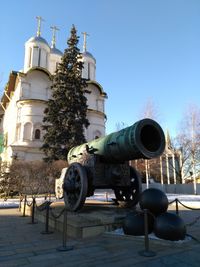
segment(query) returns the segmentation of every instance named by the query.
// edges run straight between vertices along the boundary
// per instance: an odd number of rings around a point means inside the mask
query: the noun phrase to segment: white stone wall
[[[15,126],[17,121],[17,102],[19,99],[20,84],[18,84],[18,86],[12,97],[10,102],[7,103],[6,109],[4,114],[3,125],[4,138],[7,145],[9,145],[13,143],[15,139],[16,130]]]
[[[17,122],[19,126],[19,133],[16,137],[16,141],[18,144],[22,142],[26,142],[34,140],[38,138],[34,136],[37,129],[40,130],[40,136],[39,140],[42,141],[43,133],[42,129],[43,119],[44,110],[46,106],[46,103],[42,101],[32,100],[28,100],[26,101],[20,101],[18,105],[19,106],[18,113],[18,118]]]
[[[96,137],[100,137],[105,135],[105,119],[104,114],[99,112],[100,113],[90,110],[89,109],[87,116],[90,123],[89,127],[86,130],[86,138],[89,142],[90,141],[96,138]]]
[[[84,68],[83,68],[82,72],[82,76],[83,78],[95,81],[96,79],[96,66],[95,59],[94,59],[86,54],[85,53],[82,59]]]
[[[22,99],[33,99],[48,100],[48,99],[50,96],[51,92],[50,88],[51,86],[51,82],[47,74],[39,70],[34,70],[27,73],[26,76],[23,80],[22,88],[21,91],[21,95]]]
[[[6,147],[3,154],[1,154],[2,160],[3,161],[10,161],[11,159],[12,154],[12,150],[10,146],[12,144],[15,142],[16,130],[17,130],[15,126],[16,126],[17,122],[17,102],[19,99],[19,98],[21,83],[19,82],[17,87],[14,93],[12,94],[11,101],[8,102],[6,106],[6,110],[5,110],[3,119],[2,124],[4,139],[4,146]]]
[[[50,53],[49,56],[49,64],[48,69],[51,74],[52,74],[56,71],[57,65],[60,61],[61,63],[61,56],[58,55],[53,53]]]
[[[98,137],[106,135],[105,134],[105,120],[104,107],[104,103],[105,99],[104,98],[101,94],[100,88],[95,84],[89,83],[88,86],[87,90],[91,92],[90,93],[86,93],[88,107],[88,111],[87,116],[90,123],[90,125],[86,130],[86,139],[89,141],[95,139],[98,135]]]
[[[92,84],[89,84],[87,90],[91,92],[89,93],[86,94],[87,100],[88,108],[91,109],[96,110],[102,112],[104,112],[104,103],[105,99],[101,94],[100,90],[99,89],[96,85]]]

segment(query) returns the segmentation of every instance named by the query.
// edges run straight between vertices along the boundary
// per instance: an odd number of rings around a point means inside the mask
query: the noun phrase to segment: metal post
[[[149,186],[149,181],[148,168],[148,162],[145,158],[145,164],[146,178],[146,187],[148,190]]]
[[[20,194],[19,201],[19,211],[21,211],[21,205],[23,198]]]
[[[195,196],[197,194],[197,190],[196,179],[196,174],[195,167],[194,158],[193,161],[192,166],[193,164],[192,168],[193,172],[192,170],[193,175],[191,176],[193,176],[193,180],[194,192]]]
[[[23,213],[22,217],[26,217],[25,213],[26,211],[26,210],[27,196],[25,194],[24,198],[24,202]]]
[[[160,157],[160,169],[161,181],[162,187],[164,182],[163,181],[163,171],[162,162],[163,160],[161,155]]]
[[[177,198],[175,199],[176,205],[176,214],[179,215],[178,203],[178,199]]]
[[[196,187],[196,177],[195,162],[196,146],[196,139],[195,128],[196,124],[195,126],[196,121],[194,113],[192,115],[192,127],[191,131],[192,131],[191,135],[192,139],[192,168],[193,178],[194,192],[195,196],[197,194]]]
[[[62,242],[63,240],[62,244],[63,242],[62,246],[57,248],[57,251],[66,251],[73,250],[73,246],[67,246],[67,210],[65,207],[63,217],[63,238]]]
[[[139,252],[140,255],[143,256],[148,257],[152,257],[156,255],[156,253],[152,251],[149,250],[149,244],[148,229],[148,210],[146,209],[144,209],[144,227],[145,235],[144,239],[145,243],[145,250]]]
[[[33,198],[32,206],[31,217],[31,222],[28,224],[35,224],[38,223],[34,221],[35,217],[35,207],[36,201],[34,196]]]
[[[169,163],[168,154],[166,154],[166,165],[167,179],[167,184],[170,184],[170,180],[169,167]]]
[[[52,203],[48,202],[50,203],[47,203],[46,207],[46,211],[45,226],[45,230],[40,233],[42,234],[52,234],[53,232],[54,231],[49,231],[49,216],[50,204]]]
[[[183,178],[183,160],[182,155],[183,151],[182,153],[182,147],[181,150],[179,160],[180,170],[181,180],[182,184],[186,182],[185,181]]]
[[[176,170],[175,157],[174,153],[173,152],[172,157],[173,171],[174,180],[174,184],[176,184],[177,183],[176,178]]]

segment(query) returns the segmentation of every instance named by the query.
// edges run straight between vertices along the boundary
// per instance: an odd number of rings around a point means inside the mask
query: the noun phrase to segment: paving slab
[[[180,244],[169,241],[150,240],[150,249],[157,253],[155,257],[145,257],[140,255],[139,251],[144,250],[144,239],[131,236],[118,235],[115,233],[105,233],[95,237],[83,239],[73,239],[68,237],[67,244],[73,246],[74,250],[59,253],[56,249],[62,245],[62,236],[61,232],[55,230],[53,234],[46,235],[42,235],[41,232],[44,228],[44,224],[40,222],[37,224],[29,225],[30,217],[21,217],[21,213],[16,209],[0,209],[0,267],[20,266],[35,267],[47,267],[64,266],[96,267],[103,266],[114,267],[142,266],[165,267],[174,266],[178,267],[191,266],[195,267],[200,265],[200,231],[200,220],[196,220],[197,221],[186,229],[188,233],[198,240],[191,239],[191,241]],[[200,215],[200,211],[189,211],[184,209],[180,211],[180,216],[189,224],[195,220]]]

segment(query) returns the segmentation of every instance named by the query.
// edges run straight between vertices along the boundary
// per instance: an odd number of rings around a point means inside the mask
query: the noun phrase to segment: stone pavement
[[[156,252],[156,256],[151,258],[140,256],[138,252],[144,249],[144,242],[142,238],[138,237],[131,237],[109,234],[104,234],[99,237],[81,240],[68,240],[67,244],[75,246],[73,250],[65,252],[58,252],[56,248],[62,246],[62,238],[61,233],[57,232],[43,236],[40,232],[44,230],[44,224],[40,223],[32,225],[28,223],[31,217],[21,217],[21,213],[16,209],[0,209],[0,267],[20,266],[35,267],[51,266],[96,267],[103,266],[114,267],[119,266],[123,267],[134,266],[149,266],[153,267],[162,266],[173,266],[177,267],[194,266],[200,266],[200,243],[194,240],[182,243],[166,241],[150,240],[150,250]],[[200,212],[194,211],[183,211],[182,214],[185,218],[187,223],[192,221],[199,216]],[[189,228],[188,232],[200,240],[200,223],[198,219],[196,224]]]

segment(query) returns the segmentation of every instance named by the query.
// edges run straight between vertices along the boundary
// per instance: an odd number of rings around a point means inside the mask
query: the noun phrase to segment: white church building
[[[56,48],[56,44],[55,37],[56,27],[52,27],[53,31],[51,46],[41,35],[40,27],[41,19],[39,16],[37,35],[29,39],[25,44],[25,53],[23,70],[11,72],[1,100],[0,112],[1,124],[0,130],[3,137],[3,147],[1,150],[1,160],[10,162],[14,159],[29,161],[32,160],[40,160],[45,156],[40,149],[43,143],[43,137],[44,133],[42,127],[45,107],[48,99],[51,98],[51,92],[52,76],[56,69],[57,64],[61,61],[62,56],[62,52]],[[82,59],[84,63],[84,68],[82,72],[82,77],[87,79],[87,89],[85,95],[87,99],[88,110],[87,115],[90,125],[85,131],[85,136],[88,141],[101,136],[105,136],[105,124],[106,118],[104,106],[107,95],[100,84],[96,80],[96,61],[92,54],[87,51],[86,46],[86,33],[84,33],[84,42],[82,55]]]

